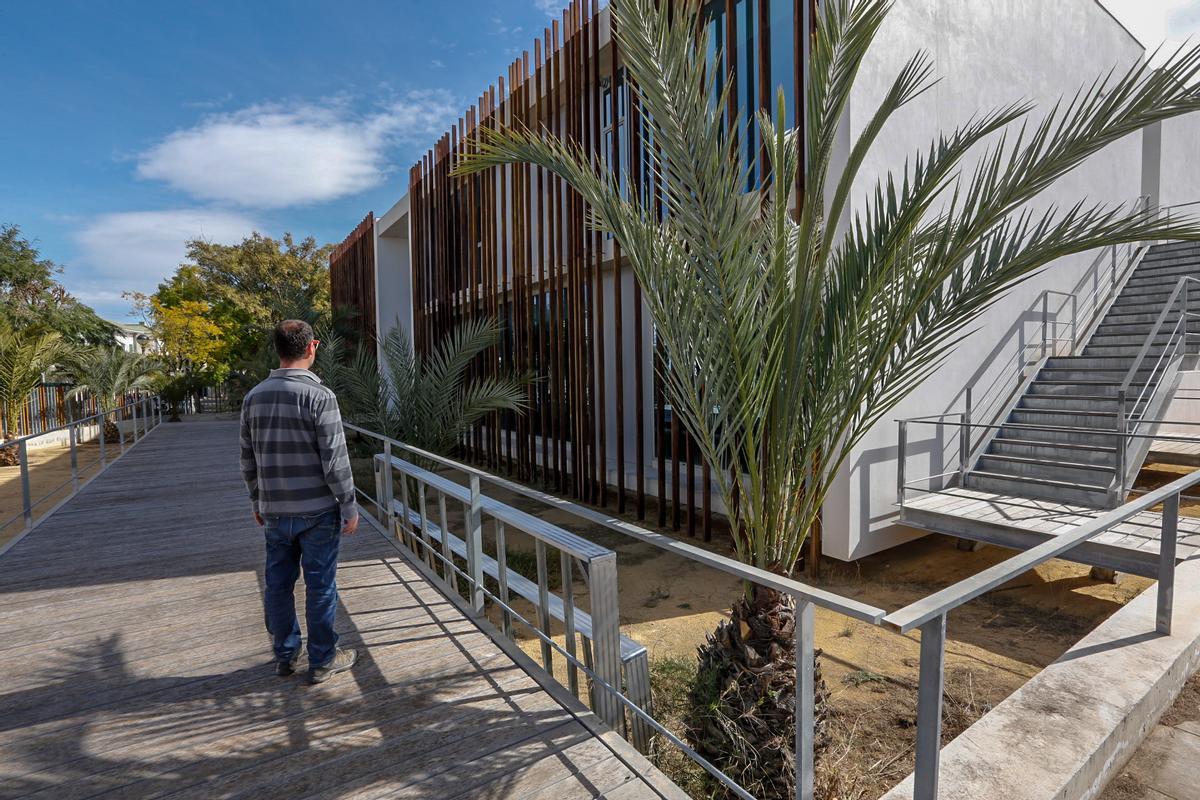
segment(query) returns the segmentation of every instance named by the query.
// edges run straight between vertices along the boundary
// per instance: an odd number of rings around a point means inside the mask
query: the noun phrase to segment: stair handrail
[[[1127,453],[1132,440],[1128,438],[1131,407],[1128,403],[1128,393],[1139,370],[1155,340],[1161,333],[1167,317],[1175,305],[1179,305],[1180,316],[1171,331],[1170,336],[1132,406],[1133,414],[1140,408],[1144,410],[1154,394],[1147,397],[1147,393],[1155,385],[1154,380],[1163,366],[1174,360],[1175,354],[1182,342],[1185,353],[1188,333],[1187,324],[1190,316],[1196,316],[1189,309],[1190,293],[1188,287],[1193,283],[1200,284],[1200,279],[1189,275],[1180,276],[1151,329],[1145,338],[1137,355],[1127,371],[1117,393],[1117,431],[1122,438],[1118,447],[1117,480],[1118,496],[1123,497],[1126,489]]]

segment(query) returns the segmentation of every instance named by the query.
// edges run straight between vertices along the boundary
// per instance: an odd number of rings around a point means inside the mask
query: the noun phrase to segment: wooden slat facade
[[[336,314],[344,315],[346,322],[359,334],[359,342],[369,345],[375,341],[376,333],[374,214],[369,212],[355,229],[338,245],[330,256],[331,306]]]
[[[673,415],[655,376],[662,358],[643,307],[640,288],[621,265],[620,247],[586,226],[587,206],[564,182],[538,168],[520,165],[469,177],[451,175],[460,158],[478,148],[482,129],[515,124],[546,131],[578,145],[601,167],[624,176],[625,186],[662,211],[649,158],[653,153],[652,133],[626,89],[626,76],[608,12],[598,10],[598,0],[573,0],[528,52],[522,53],[409,173],[409,215],[414,341],[418,350],[427,350],[461,321],[483,313],[499,318],[507,331],[493,354],[474,368],[483,376],[505,367],[537,374],[525,416],[495,414],[468,437],[468,455],[481,463],[594,504],[646,516],[651,469],[657,477],[658,523],[708,539],[712,535],[711,470]],[[776,87],[783,85],[794,115],[800,106],[803,48],[795,46],[804,22],[811,36],[810,0],[707,0],[704,17],[720,67],[735,83],[727,114],[751,165],[758,163],[762,145],[749,118],[761,108],[773,108]]]

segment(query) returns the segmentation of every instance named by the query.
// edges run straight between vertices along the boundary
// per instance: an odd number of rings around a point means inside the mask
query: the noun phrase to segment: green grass
[[[696,657],[662,656],[650,659],[650,670],[653,712],[658,722],[686,742],[687,719],[691,706],[690,692],[696,680],[698,663]],[[656,735],[651,744],[650,760],[656,766],[691,797],[701,800],[721,797],[720,787],[701,767],[672,743],[660,735]]]

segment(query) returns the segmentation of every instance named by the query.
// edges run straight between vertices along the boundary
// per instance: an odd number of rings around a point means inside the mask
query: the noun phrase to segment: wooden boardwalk
[[[537,798],[541,799],[682,797],[680,792],[614,733],[600,733],[582,705],[534,680],[535,670],[511,656],[416,573],[377,531],[367,526],[344,541],[339,576],[341,599],[338,626],[344,644],[361,648],[356,670],[313,688],[299,676],[283,679],[273,676],[260,596],[262,535],[253,522],[236,467],[236,423],[199,421],[160,427],[0,559],[0,797],[72,798]]]

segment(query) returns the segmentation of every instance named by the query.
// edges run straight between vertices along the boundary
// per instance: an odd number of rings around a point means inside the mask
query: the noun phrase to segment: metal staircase
[[[1189,310],[1190,295],[1200,298],[1200,243],[1179,242],[1154,245],[1145,253],[1081,350],[1071,355],[1048,357],[963,476],[962,485],[968,489],[1103,508],[1120,504],[1149,449],[1156,424],[1177,385],[1180,367],[1189,354],[1188,338],[1200,334],[1200,315]]]

